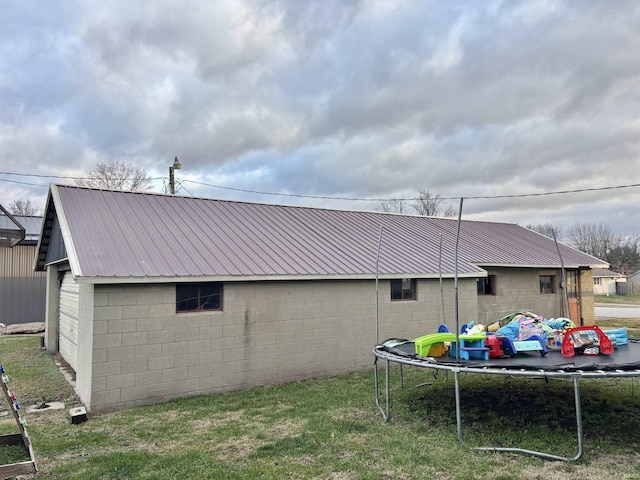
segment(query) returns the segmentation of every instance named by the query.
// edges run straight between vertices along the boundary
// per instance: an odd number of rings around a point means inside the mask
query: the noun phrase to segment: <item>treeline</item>
[[[630,275],[640,270],[640,254],[638,247],[640,240],[640,234],[622,235],[615,233],[609,225],[598,223],[578,222],[572,226],[565,232],[549,223],[536,225],[527,225],[528,228],[549,237],[555,235],[558,240],[568,244],[581,251],[610,263],[610,270],[625,275]]]

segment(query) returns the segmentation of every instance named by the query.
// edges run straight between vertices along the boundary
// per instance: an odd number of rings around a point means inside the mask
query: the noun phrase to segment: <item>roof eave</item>
[[[96,284],[112,284],[169,283],[218,282],[241,282],[264,281],[311,281],[334,280],[375,280],[375,274],[353,274],[351,275],[252,275],[186,276],[129,276],[125,277],[117,276],[97,276],[91,277],[74,275],[75,280],[79,283]],[[377,278],[384,280],[408,278],[429,279],[439,279],[440,275],[436,273],[409,272],[400,274],[380,274]],[[486,276],[486,272],[474,272],[457,275],[461,278],[477,278]],[[453,279],[454,273],[442,274],[442,278]]]
[[[549,269],[559,269],[564,267],[566,269],[581,269],[608,268],[608,264],[559,264],[515,264],[482,262],[478,263],[474,263],[474,265],[484,268],[526,268]]]

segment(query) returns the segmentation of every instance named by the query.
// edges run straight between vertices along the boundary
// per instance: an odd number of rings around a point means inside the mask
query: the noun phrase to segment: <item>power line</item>
[[[296,194],[265,192],[211,184],[186,179],[182,181],[205,186],[247,193],[290,197],[319,199],[336,200],[361,201],[369,202],[374,201],[404,201],[416,199],[418,197],[406,198],[362,198]],[[562,194],[578,193],[590,191],[598,191],[629,188],[640,187],[640,183],[636,184],[588,188],[579,189],[523,194],[500,195],[486,196],[464,196],[465,199],[488,199],[517,198],[541,196],[546,196]],[[458,200],[462,197],[437,197],[442,200]]]
[[[374,202],[391,201],[405,201],[414,200],[418,197],[406,198],[368,198],[346,197],[322,195],[311,195],[287,193],[267,192],[213,184],[185,179],[181,183],[192,183],[198,185],[209,187],[254,194],[286,197],[350,201]],[[494,195],[462,196],[466,199],[495,199],[535,197],[599,191],[613,190],[640,187],[640,183],[634,184],[587,188],[546,192],[513,194],[503,195]],[[12,175],[28,177],[65,179],[72,180],[88,180],[92,178],[88,177],[82,177],[28,174],[11,172],[0,172],[0,175]],[[37,184],[5,179],[0,179],[0,181],[35,186],[47,187],[47,185]],[[462,197],[437,197],[442,200],[457,200]],[[163,180],[165,177],[155,177],[150,180]]]
[[[39,184],[27,182],[18,181],[16,180],[0,179],[0,181],[5,182],[11,183],[24,185],[33,186],[45,187],[48,188],[48,184]]]

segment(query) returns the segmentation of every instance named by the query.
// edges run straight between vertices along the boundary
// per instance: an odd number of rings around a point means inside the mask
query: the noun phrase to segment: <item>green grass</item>
[[[19,379],[20,389],[16,393],[21,404],[30,405],[42,400],[42,396],[46,396],[46,401],[58,401],[65,402],[71,406],[77,403],[73,389],[60,373],[48,352],[40,350],[39,337],[31,335],[19,336],[0,336],[0,362],[4,364],[11,383],[14,378]]]
[[[640,305],[640,295],[628,296],[623,296],[613,295],[609,296],[603,295],[597,295],[593,298],[596,304],[619,304],[636,305]]]
[[[21,445],[4,445],[0,447],[0,465],[4,465],[29,461],[30,459],[29,455],[25,448]]]
[[[472,446],[515,446],[573,457],[577,450],[572,386],[570,382],[474,375],[461,376],[464,435],[465,445],[460,445],[457,439],[453,379],[442,372],[435,378],[430,370],[405,367],[405,389],[399,387],[398,368],[392,368],[392,420],[385,424],[374,402],[372,370],[328,378],[178,400],[167,403],[96,416],[81,425],[71,425],[64,411],[29,414],[27,418],[41,477],[49,479],[240,479],[251,478],[278,479],[524,479],[639,478],[640,416],[637,387],[629,380],[581,381],[586,453],[581,461],[568,464],[548,461],[528,456],[474,451]],[[38,338],[0,338],[0,359],[13,370],[12,387],[15,391],[32,390],[34,395],[68,398],[69,391],[60,391],[60,379],[48,381],[37,389],[32,380],[41,374],[55,378],[51,357],[38,350]],[[37,361],[30,361],[29,356],[44,356]],[[4,417],[4,428],[11,426]]]

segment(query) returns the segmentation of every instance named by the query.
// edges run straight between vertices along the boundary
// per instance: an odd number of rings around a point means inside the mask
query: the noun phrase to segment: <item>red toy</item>
[[[611,354],[614,350],[613,344],[606,334],[597,326],[584,326],[572,328],[568,328],[565,332],[561,350],[564,357],[573,357],[577,352],[586,355]]]

